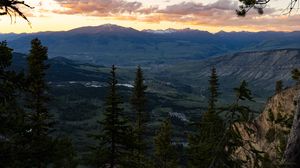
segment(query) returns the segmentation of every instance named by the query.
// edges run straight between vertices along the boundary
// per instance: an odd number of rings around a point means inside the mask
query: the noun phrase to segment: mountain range
[[[199,60],[215,56],[227,55],[238,52],[253,51],[259,51],[292,48],[290,49],[300,48],[300,32],[219,32],[214,34],[204,31],[189,29],[175,30],[177,29],[155,30],[147,30],[139,31],[132,28],[128,28],[109,24],[98,26],[82,27],[67,31],[53,32],[43,32],[28,34],[0,34],[0,41],[7,40],[9,44],[16,52],[27,53],[30,46],[30,40],[37,37],[41,39],[44,45],[49,46],[49,57],[63,57],[75,60],[83,61],[99,65],[107,65],[116,64],[124,66],[141,65],[175,64],[188,60]]]

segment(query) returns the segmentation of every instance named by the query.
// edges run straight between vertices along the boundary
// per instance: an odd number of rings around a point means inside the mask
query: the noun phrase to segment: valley
[[[190,123],[195,122],[199,119],[202,113],[206,111],[208,91],[207,92],[209,74],[211,67],[216,66],[220,81],[220,89],[221,95],[217,106],[223,106],[230,103],[234,95],[233,90],[243,79],[247,81],[253,93],[255,102],[248,104],[259,113],[261,111],[267,99],[275,93],[275,81],[282,80],[286,88],[293,84],[290,76],[290,71],[295,68],[300,66],[300,50],[296,49],[281,49],[277,50],[250,52],[244,52],[209,58],[197,61],[187,61],[180,63],[161,66],[145,66],[144,70],[145,78],[145,83],[148,87],[147,92],[147,109],[150,113],[151,123],[151,130],[148,135],[153,136],[162,119],[169,116],[173,119],[176,130],[174,134],[178,142],[184,142],[186,128]],[[61,57],[57,57],[49,60],[48,62],[51,66],[47,73],[47,78],[50,89],[51,97],[50,110],[59,124],[57,126],[58,134],[67,135],[71,135],[75,141],[77,149],[83,153],[86,148],[86,144],[93,143],[87,138],[86,134],[92,132],[97,129],[96,121],[100,119],[103,108],[107,90],[107,80],[109,76],[110,67],[95,65],[81,61],[76,61]],[[119,83],[118,87],[121,93],[124,103],[125,112],[130,116],[134,115],[131,111],[129,101],[134,78],[135,66],[119,66],[117,72]],[[26,68],[25,59],[26,55],[15,53],[13,68],[20,70]]]

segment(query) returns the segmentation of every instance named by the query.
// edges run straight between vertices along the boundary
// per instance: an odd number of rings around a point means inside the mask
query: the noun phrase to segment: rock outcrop
[[[299,162],[300,151],[298,150],[300,145],[300,121],[299,114],[300,114],[298,105],[299,103],[300,87],[299,85],[284,90],[270,98],[267,103],[264,110],[257,118],[252,125],[239,125],[239,128],[245,140],[249,140],[252,142],[252,146],[257,150],[265,153],[264,156],[270,160],[272,164],[276,165],[281,164],[285,162],[282,156],[285,156],[285,160],[291,163]],[[245,145],[243,149],[241,147],[237,152],[237,157],[246,159],[249,153],[246,151],[250,149],[249,145]],[[246,132],[248,126],[255,130],[255,133],[248,135]],[[248,157],[249,164],[249,168],[252,163],[250,163],[255,158],[249,159]],[[297,168],[300,166],[296,166]]]
[[[294,116],[293,124],[291,129],[287,144],[286,149],[284,154],[284,158],[285,162],[289,164],[287,167],[290,168],[299,168],[300,166],[300,97],[298,97],[297,103],[297,107],[296,112]]]

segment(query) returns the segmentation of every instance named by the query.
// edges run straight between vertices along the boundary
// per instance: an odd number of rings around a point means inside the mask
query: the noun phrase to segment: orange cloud
[[[142,4],[143,3],[137,2],[129,2],[122,0],[56,0],[62,7],[66,9],[67,10],[58,10],[54,11],[57,13],[72,14],[82,14],[94,16],[99,16],[103,17],[120,14],[125,13],[132,13],[141,8]]]
[[[107,17],[118,20],[136,21],[154,23],[159,23],[163,21],[181,23],[192,25],[207,26],[222,27],[239,27],[248,30],[284,30],[288,31],[295,30],[299,30],[300,26],[299,23],[300,15],[289,16],[284,16],[276,14],[276,10],[271,8],[266,9],[264,15],[260,16],[254,11],[250,12],[245,18],[240,18],[236,16],[235,11],[238,7],[237,1],[227,0],[218,0],[217,2],[205,5],[201,3],[191,2],[183,2],[176,4],[167,6],[161,10],[159,7],[144,7],[141,2],[130,2],[123,0],[55,0],[66,10],[58,10],[53,12],[67,14],[81,14],[91,16]]]

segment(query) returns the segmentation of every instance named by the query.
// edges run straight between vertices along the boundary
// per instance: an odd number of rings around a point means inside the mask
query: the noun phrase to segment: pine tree
[[[135,160],[137,168],[138,167],[146,167],[147,162],[145,156],[146,158],[146,152],[147,146],[145,141],[145,137],[147,121],[148,116],[145,110],[146,110],[146,100],[145,91],[147,87],[144,83],[143,72],[140,66],[138,66],[135,79],[133,91],[131,98],[131,101],[132,107],[135,113],[135,117],[134,136],[135,142],[133,152],[133,159]]]
[[[47,93],[48,89],[47,84],[45,80],[45,72],[50,66],[44,63],[48,59],[47,54],[47,48],[41,45],[41,41],[37,39],[33,39],[31,42],[31,48],[30,53],[27,59],[28,65],[27,90],[28,94],[27,99],[27,107],[29,110],[30,129],[28,130],[29,134],[29,138],[30,152],[28,162],[28,166],[41,168],[46,167],[50,163],[53,156],[53,144],[52,139],[50,135],[53,126],[53,122],[47,108],[49,97]]]
[[[0,167],[21,167],[23,160],[23,156],[26,151],[25,147],[23,145],[24,135],[26,132],[25,114],[23,109],[20,106],[17,99],[23,89],[24,77],[22,73],[17,73],[9,69],[12,62],[12,49],[8,48],[6,42],[0,42]]]
[[[223,148],[224,153],[223,157],[219,158],[214,158],[211,164],[212,165],[217,162],[223,165],[222,167],[236,167],[236,168],[248,166],[246,160],[241,159],[234,156],[235,152],[240,148],[242,148],[247,145],[250,149],[246,150],[247,159],[251,162],[250,165],[256,167],[260,167],[260,163],[262,162],[263,158],[263,153],[257,150],[252,144],[251,140],[243,139],[243,135],[237,127],[237,125],[244,125],[246,132],[243,133],[249,136],[254,133],[254,129],[246,125],[252,125],[254,120],[254,111],[247,106],[242,102],[249,101],[254,101],[252,95],[251,91],[248,87],[247,81],[242,81],[239,87],[234,88],[235,94],[236,96],[234,101],[232,104],[222,108],[225,117],[226,123],[226,129],[220,140],[219,146]]]
[[[118,94],[117,89],[117,85],[118,83],[116,77],[116,68],[114,65],[112,66],[111,77],[108,82],[109,86],[109,92],[106,101],[105,106],[106,106],[104,114],[104,118],[102,121],[98,121],[102,129],[100,134],[94,135],[90,135],[97,141],[98,145],[92,148],[93,149],[91,159],[91,164],[97,167],[105,167],[109,168],[124,167],[128,167],[130,160],[126,160],[128,157],[128,152],[130,148],[129,145],[130,145],[129,141],[132,136],[130,127],[123,113],[122,102],[121,98]]]
[[[282,80],[278,80],[280,81],[276,81],[276,85],[275,89],[276,93],[280,93],[281,92],[283,88],[283,84]]]
[[[215,148],[219,142],[220,137],[224,134],[224,126],[222,118],[217,114],[216,104],[218,95],[219,95],[218,88],[219,84],[218,81],[218,77],[214,66],[211,70],[211,75],[209,81],[210,86],[209,87],[210,94],[209,95],[208,107],[208,111],[203,114],[199,123],[197,123],[198,128],[196,133],[189,135],[189,167],[199,167],[208,168],[214,157],[221,157],[223,149],[221,148]]]
[[[211,70],[211,75],[209,81],[209,90],[210,92],[208,106],[208,112],[210,112],[215,113],[216,111],[216,102],[218,101],[217,97],[219,96],[218,87],[219,86],[217,72],[216,73],[216,69],[214,66]]]
[[[179,167],[178,165],[178,161],[176,151],[174,146],[172,143],[172,131],[171,124],[170,120],[165,120],[162,124],[157,134],[154,139],[154,154],[156,161],[156,168],[175,168]]]

